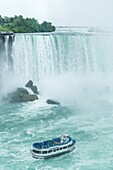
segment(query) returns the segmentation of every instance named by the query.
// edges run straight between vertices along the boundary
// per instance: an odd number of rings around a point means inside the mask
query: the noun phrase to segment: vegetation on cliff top
[[[22,33],[29,33],[44,32],[51,32],[55,31],[55,26],[53,26],[51,22],[48,22],[44,21],[43,23],[39,24],[39,22],[34,18],[23,18],[23,16],[22,15],[11,17],[5,17],[3,18],[0,14],[0,32],[7,32]]]

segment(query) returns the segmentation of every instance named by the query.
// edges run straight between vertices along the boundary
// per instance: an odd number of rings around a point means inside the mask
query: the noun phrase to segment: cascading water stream
[[[12,57],[13,53],[12,55],[13,43],[13,36],[7,35],[0,35],[0,97],[3,94],[8,93],[6,92],[7,90],[8,83],[9,85],[10,83],[12,80],[11,81],[11,76],[12,76],[14,72],[13,71],[13,59]]]
[[[113,43],[113,36],[111,35],[99,35],[77,34],[73,35],[69,34],[54,34],[42,35],[36,34],[38,35],[32,34],[17,34],[15,38],[15,43],[13,56],[14,64],[14,72],[18,74],[23,75],[24,78],[38,80],[48,76],[53,76],[60,75],[67,72],[81,72],[85,73],[96,72],[109,72],[113,71],[113,68],[111,63],[113,63],[113,53],[112,49]]]
[[[64,90],[64,86],[67,85],[69,89],[73,89],[77,84],[84,84],[82,91],[86,88],[87,84],[93,84],[90,82],[88,77],[94,77],[93,80],[95,82],[100,79],[104,75],[112,75],[113,69],[113,52],[112,48],[113,44],[113,33],[85,33],[79,32],[81,33],[69,32],[55,32],[57,33],[33,34],[16,34],[15,37],[14,42],[12,45],[12,49],[9,45],[9,37],[6,37],[5,42],[5,62],[1,62],[3,66],[2,73],[1,77],[4,77],[4,72],[7,75],[5,81],[8,80],[8,85],[10,84],[7,90],[11,90],[10,86],[15,87],[20,86],[23,82],[25,83],[31,79],[39,85],[39,82],[41,82],[42,94],[45,90],[46,92],[53,91],[65,91],[62,93],[66,93],[66,89]],[[106,78],[106,83],[102,80],[104,87],[111,86],[110,84],[106,85],[110,78]],[[69,88],[68,82],[70,82],[70,86]],[[99,81],[98,84],[102,84]],[[8,54],[11,50],[10,55]],[[56,99],[58,97],[55,95]]]
[[[32,102],[8,103],[0,102],[0,170],[4,170],[8,169],[13,170],[33,169],[48,170],[64,169],[71,170],[79,169],[80,170],[89,170],[93,169],[97,170],[101,170],[113,169],[113,146],[112,142],[113,136],[113,69],[113,37],[112,33],[91,33],[85,32],[75,33],[74,30],[60,32],[40,34],[16,34],[14,42],[8,37],[0,41],[0,76],[2,84],[2,88],[0,88],[2,92],[9,92],[17,87],[21,87],[23,85],[30,79],[39,87],[40,94],[39,99]],[[73,153],[67,154],[54,158],[46,160],[34,160],[30,153],[30,148],[34,142],[51,139],[65,133],[69,133],[77,141],[76,148]],[[59,101],[61,104],[60,106],[48,105],[45,100],[45,99],[51,98]]]

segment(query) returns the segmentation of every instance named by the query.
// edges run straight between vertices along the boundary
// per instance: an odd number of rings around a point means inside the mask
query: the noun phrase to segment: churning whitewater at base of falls
[[[4,96],[13,91],[18,87],[23,87],[31,79],[37,86],[40,93],[39,98],[40,99],[33,102],[21,103],[6,103],[0,100],[0,152],[0,170],[57,170],[107,170],[113,170],[113,147],[112,143],[113,137],[113,60],[113,33],[111,32],[98,30],[94,28],[78,28],[68,29],[62,28],[62,30],[58,30],[54,33],[32,34],[15,34],[11,43],[9,36],[5,37],[4,41],[0,41],[1,46],[0,67],[0,99]],[[39,160],[33,159],[30,153],[30,148],[34,142],[47,140],[61,135],[68,132],[77,141],[75,150],[71,153],[50,159],[44,160]],[[49,98],[57,100],[61,103],[59,106],[49,105],[45,101]]]

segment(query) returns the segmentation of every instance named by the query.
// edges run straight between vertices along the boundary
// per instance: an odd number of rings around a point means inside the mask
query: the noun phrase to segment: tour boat
[[[55,138],[51,140],[41,142],[37,142],[33,144],[32,149],[30,150],[33,157],[33,158],[40,159],[48,158],[61,155],[67,153],[68,153],[74,150],[75,148],[75,146],[76,140],[72,139],[68,134],[65,134],[60,137],[56,138]]]

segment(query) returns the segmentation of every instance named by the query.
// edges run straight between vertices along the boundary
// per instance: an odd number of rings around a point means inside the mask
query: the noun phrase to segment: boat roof
[[[56,146],[63,145],[71,141],[71,137],[69,137],[69,141],[65,143],[61,143],[61,138],[59,137],[57,138],[55,138],[51,140],[40,142],[35,143],[34,142],[33,147],[39,149],[44,149]]]

